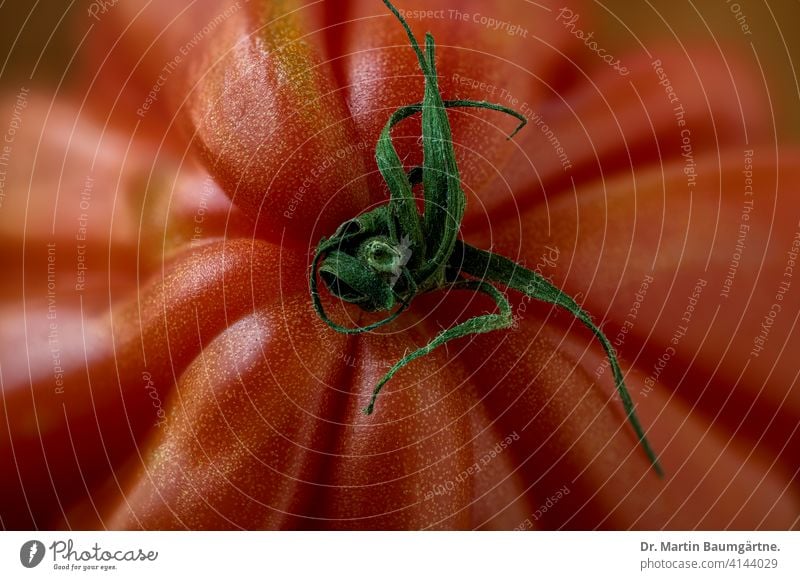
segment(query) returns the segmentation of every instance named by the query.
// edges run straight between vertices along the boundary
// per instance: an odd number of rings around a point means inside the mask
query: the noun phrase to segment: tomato
[[[484,296],[445,290],[422,295],[392,324],[361,335],[340,335],[321,322],[311,306],[307,274],[315,246],[345,220],[385,202],[387,192],[372,158],[378,134],[395,108],[422,100],[423,78],[402,29],[379,1],[333,4],[197,2],[188,8],[128,2],[113,7],[87,39],[83,76],[51,111],[47,98],[27,97],[24,130],[16,138],[13,155],[23,160],[8,177],[0,225],[6,248],[3,328],[0,516],[5,527],[192,529],[595,529],[794,528],[800,511],[797,483],[800,408],[793,357],[800,294],[793,281],[799,229],[792,194],[800,175],[798,151],[775,143],[770,94],[751,57],[704,46],[649,45],[618,56],[627,76],[575,34],[593,30],[588,6],[575,7],[571,25],[559,3],[401,2],[417,37],[430,30],[437,41],[437,65],[443,98],[493,101],[520,110],[531,122],[512,142],[505,139],[514,123],[492,111],[454,110],[448,114],[468,202],[463,239],[535,269],[574,296],[604,329],[620,356],[639,415],[666,471],[660,479],[640,448],[617,399],[602,348],[569,314],[509,292],[517,319],[514,329],[456,340],[405,367],[388,383],[372,416],[361,413],[375,385],[395,362],[456,322],[494,308]],[[410,119],[394,131],[394,143],[409,169],[421,162],[419,120]],[[336,319],[355,324],[371,319],[356,308],[335,308]]]

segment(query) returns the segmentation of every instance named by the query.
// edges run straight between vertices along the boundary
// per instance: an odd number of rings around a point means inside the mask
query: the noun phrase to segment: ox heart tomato
[[[399,21],[377,0],[340,3],[199,1],[189,7],[143,2],[119,3],[89,32],[81,56],[85,74],[65,93],[6,94],[3,103],[23,120],[15,134],[0,216],[7,281],[3,293],[0,517],[5,528],[272,529],[796,528],[800,403],[794,384],[800,290],[792,285],[799,235],[792,189],[800,177],[799,152],[774,142],[769,91],[750,60],[704,46],[653,46],[615,55],[616,68],[578,36],[592,29],[588,7],[574,6],[568,19],[558,3],[404,2],[398,7],[416,38],[435,37],[415,54]],[[389,134],[404,169],[395,176],[420,203],[406,203],[393,215],[451,218],[458,202],[430,191],[463,190],[465,204],[456,229],[427,225],[404,251],[390,221],[377,243],[347,250],[357,258],[368,254],[379,281],[396,294],[365,294],[344,271],[348,257],[320,257],[319,290],[325,314],[342,327],[365,327],[384,315],[377,306],[403,307],[403,314],[369,332],[346,334],[333,330],[314,307],[308,283],[317,250],[353,221],[391,208],[396,194],[374,152],[393,112],[438,96],[445,102],[496,103],[502,110],[473,107],[410,115]],[[430,279],[406,274],[428,259],[420,237],[435,248],[446,238],[463,259],[482,257],[487,279],[504,291],[464,292],[444,269]],[[515,263],[577,299],[572,312],[536,300],[497,273]],[[457,325],[508,308],[502,330],[455,336],[401,368],[392,367]],[[638,436],[614,370],[617,359],[652,454]],[[506,107],[527,117],[529,126],[509,140],[518,121],[502,114]],[[611,356],[585,323],[596,324],[613,347]],[[370,415],[364,413],[376,387],[391,372]],[[439,131],[446,154],[431,148],[430,133]],[[506,257],[503,268],[469,248]]]

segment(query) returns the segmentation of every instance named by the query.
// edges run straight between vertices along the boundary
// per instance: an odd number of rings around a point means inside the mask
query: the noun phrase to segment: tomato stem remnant
[[[510,303],[495,284],[516,290],[532,298],[556,305],[568,311],[592,331],[605,350],[626,415],[655,471],[662,476],[663,471],[636,414],[612,345],[588,314],[573,299],[540,275],[502,256],[473,247],[457,238],[467,203],[462,189],[446,109],[470,107],[499,111],[519,119],[520,123],[509,139],[525,126],[527,119],[517,112],[497,104],[480,101],[442,99],[438,86],[433,36],[426,34],[423,52],[407,22],[389,0],[382,0],[405,29],[425,79],[423,102],[398,108],[390,117],[379,137],[375,153],[378,168],[390,191],[390,202],[341,224],[332,237],[321,239],[312,262],[310,277],[310,289],[313,306],[322,320],[337,332],[351,334],[371,331],[396,319],[420,293],[443,289],[468,290],[485,294],[494,300],[499,312],[477,316],[441,332],[427,345],[407,355],[395,364],[378,383],[364,412],[371,415],[381,389],[400,369],[450,340],[470,335],[509,328],[513,322]],[[422,115],[423,165],[406,172],[392,142],[391,130],[397,124],[415,114]],[[334,296],[372,312],[389,312],[385,318],[363,327],[343,327],[330,319],[323,308],[318,288],[318,276]],[[411,188],[421,182],[424,190],[424,212],[420,216]]]

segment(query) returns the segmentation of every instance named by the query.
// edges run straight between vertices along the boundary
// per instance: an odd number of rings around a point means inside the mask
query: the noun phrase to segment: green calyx
[[[506,107],[481,101],[443,100],[438,87],[435,63],[435,48],[432,36],[427,33],[424,52],[420,47],[407,22],[389,0],[382,0],[405,29],[425,79],[423,102],[399,108],[391,115],[378,140],[375,153],[378,168],[390,191],[390,202],[341,224],[332,237],[321,239],[313,259],[310,274],[310,289],[313,306],[322,320],[337,332],[351,334],[371,331],[396,319],[420,293],[443,289],[468,290],[487,294],[497,305],[497,313],[477,316],[443,331],[424,347],[407,355],[393,366],[375,387],[364,413],[371,414],[381,389],[400,369],[445,343],[456,338],[508,328],[513,324],[511,306],[497,285],[518,291],[532,298],[556,305],[568,311],[593,332],[607,353],[615,383],[628,419],[655,471],[662,476],[663,471],[637,417],[612,345],[586,312],[571,298],[540,275],[506,258],[471,246],[458,239],[467,199],[462,189],[446,109],[468,107],[494,110],[516,117],[521,122],[509,139],[527,124],[525,117]],[[422,115],[423,166],[406,171],[392,142],[391,131],[396,124],[416,114]],[[360,306],[364,311],[388,313],[381,320],[362,327],[343,327],[329,318],[320,299],[318,277],[336,298]],[[412,190],[420,182],[424,191],[424,213],[420,216]]]

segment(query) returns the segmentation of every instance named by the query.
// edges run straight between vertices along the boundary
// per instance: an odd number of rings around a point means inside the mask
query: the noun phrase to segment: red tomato
[[[709,46],[651,44],[618,56],[626,76],[576,34],[593,31],[588,5],[574,8],[571,24],[556,2],[401,1],[417,37],[433,32],[443,97],[494,101],[520,110],[532,122],[514,141],[505,140],[514,122],[491,111],[453,110],[449,116],[468,203],[463,238],[539,271],[580,300],[618,349],[632,396],[667,476],[653,472],[617,401],[602,349],[572,316],[510,293],[518,320],[514,329],[457,340],[406,367],[387,385],[372,416],[361,412],[375,384],[402,355],[425,344],[443,328],[494,307],[476,294],[442,291],[424,295],[396,322],[373,333],[346,337],[323,325],[310,306],[308,264],[317,242],[346,220],[387,200],[373,157],[377,135],[395,108],[422,100],[423,78],[400,25],[377,0],[297,6],[292,2],[221,3],[208,0],[185,7],[143,2],[116,4],[89,34],[83,58],[86,81],[49,104],[41,87],[25,98],[24,125],[16,140],[0,218],[3,241],[2,403],[0,516],[5,527],[462,529],[797,528],[800,401],[795,385],[800,291],[793,279],[800,226],[792,195],[800,177],[799,152],[776,145],[768,90],[751,57]],[[394,132],[396,147],[410,168],[421,161],[418,120],[409,120]],[[333,310],[340,320],[362,320],[358,309]]]

